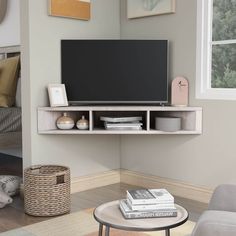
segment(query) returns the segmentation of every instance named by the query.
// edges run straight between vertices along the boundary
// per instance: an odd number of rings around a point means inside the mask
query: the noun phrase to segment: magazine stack
[[[174,203],[174,197],[165,189],[139,189],[137,190],[127,190],[127,198],[120,200],[120,209],[123,215],[127,219],[150,218],[167,217],[177,217],[177,210]]]
[[[101,119],[99,120],[104,121],[104,126],[106,130],[142,130],[142,125],[143,125],[141,121],[142,121],[142,117],[105,117],[104,118],[103,116],[99,118]]]

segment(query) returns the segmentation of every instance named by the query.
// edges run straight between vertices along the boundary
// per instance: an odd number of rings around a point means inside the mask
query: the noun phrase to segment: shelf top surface
[[[202,111],[202,108],[200,107],[180,106],[179,107],[175,106],[70,106],[66,107],[39,107],[38,110],[41,111]]]

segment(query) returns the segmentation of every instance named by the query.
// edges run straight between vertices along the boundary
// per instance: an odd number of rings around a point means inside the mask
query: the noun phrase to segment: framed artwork
[[[49,15],[54,16],[71,18],[85,20],[89,20],[90,18],[90,7],[91,3],[90,0],[49,0]]]
[[[50,105],[51,107],[68,106],[68,102],[66,93],[65,86],[64,84],[49,84],[48,86],[48,90]]]
[[[137,18],[141,17],[157,15],[174,13],[175,11],[175,0],[127,0],[127,12],[128,18]]]

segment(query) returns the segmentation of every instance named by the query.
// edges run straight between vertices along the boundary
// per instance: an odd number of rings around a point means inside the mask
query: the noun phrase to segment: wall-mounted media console
[[[181,107],[159,106],[72,106],[70,107],[42,107],[38,108],[38,133],[41,134],[202,134],[202,108],[198,107]],[[142,129],[125,129],[123,126],[122,129],[105,129],[104,122],[99,119],[102,117],[141,117]],[[57,128],[56,123],[57,119],[61,116],[63,112],[67,112],[75,121],[79,120],[83,116],[89,120],[89,130],[78,130],[76,127],[70,130],[61,130]],[[157,117],[177,117],[181,118],[181,129],[174,132],[168,132],[156,129],[155,121]]]

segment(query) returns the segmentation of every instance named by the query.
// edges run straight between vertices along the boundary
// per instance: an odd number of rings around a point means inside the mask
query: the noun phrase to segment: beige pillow
[[[20,58],[21,57],[17,56],[16,57],[12,57],[7,59],[1,60],[0,61],[0,107],[10,107],[14,105],[15,101],[16,91],[18,76],[19,62]]]

